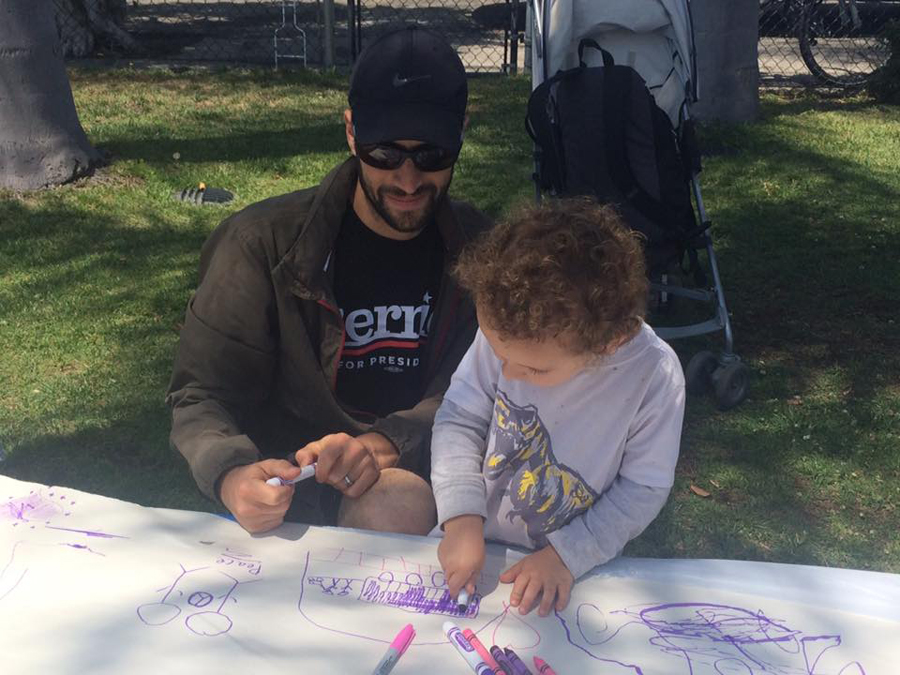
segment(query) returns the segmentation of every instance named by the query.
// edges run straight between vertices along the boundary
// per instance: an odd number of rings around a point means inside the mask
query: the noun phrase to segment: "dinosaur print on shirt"
[[[554,455],[550,436],[534,405],[516,406],[503,391],[497,390],[490,436],[484,464],[485,477],[494,481],[509,476],[508,495],[513,507],[505,516],[511,522],[520,517],[525,523],[528,535],[536,544],[543,545],[546,541],[545,534],[558,529],[591,506],[599,496],[576,471],[558,461]]]

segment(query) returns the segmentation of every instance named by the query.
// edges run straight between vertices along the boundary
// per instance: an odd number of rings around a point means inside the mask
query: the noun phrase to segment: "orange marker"
[[[498,673],[502,673],[503,672],[497,662],[480,641],[472,630],[466,628],[463,632],[463,636],[467,639],[485,663],[493,670]]]

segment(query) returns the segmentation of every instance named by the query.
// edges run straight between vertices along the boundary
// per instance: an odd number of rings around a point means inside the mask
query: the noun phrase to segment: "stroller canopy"
[[[693,33],[688,0],[533,0],[534,24],[532,83],[534,88],[559,70],[576,67],[578,63],[578,43],[585,38],[592,38],[611,54],[617,64],[631,66],[642,76],[660,108],[668,114],[674,126],[679,127],[681,106],[697,99]],[[601,56],[594,50],[586,50],[584,59],[588,65],[602,65]]]

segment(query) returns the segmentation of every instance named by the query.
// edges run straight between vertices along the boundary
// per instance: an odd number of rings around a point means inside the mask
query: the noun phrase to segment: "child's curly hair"
[[[648,284],[640,236],[627,228],[614,209],[584,198],[559,200],[555,199],[518,209],[463,251],[454,271],[461,286],[471,293],[482,317],[504,339],[541,341],[564,334],[573,353],[605,354],[609,347],[636,336],[646,311]]]

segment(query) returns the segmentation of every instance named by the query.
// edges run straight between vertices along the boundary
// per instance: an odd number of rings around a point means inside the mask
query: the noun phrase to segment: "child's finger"
[[[474,596],[476,589],[476,579],[478,575],[478,571],[472,572],[472,574],[466,584],[465,588],[469,594],[470,598]]]
[[[532,577],[529,581],[521,600],[519,607],[519,613],[523,615],[528,614],[531,610],[539,593],[542,591],[542,584],[537,577]]]
[[[510,605],[517,607],[521,603],[529,581],[529,577],[524,574],[517,574],[510,595]]]
[[[556,611],[563,611],[567,606],[569,602],[571,594],[571,589],[572,587],[567,584],[561,584],[557,590],[557,594]]]
[[[520,561],[505,571],[500,575],[499,580],[503,583],[512,583],[518,577],[522,562]]]
[[[538,611],[539,615],[543,617],[548,615],[553,606],[554,599],[556,598],[559,589],[553,584],[546,584],[543,589],[542,595]]]
[[[460,570],[453,570],[447,577],[447,584],[450,595],[455,598],[458,594],[460,590],[466,582],[468,578],[464,572]]]

